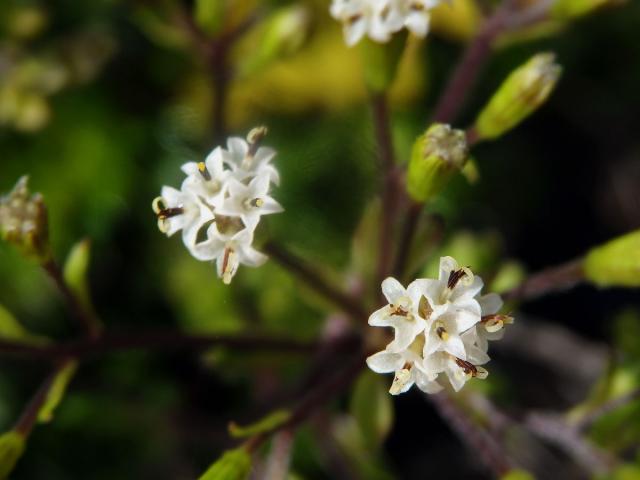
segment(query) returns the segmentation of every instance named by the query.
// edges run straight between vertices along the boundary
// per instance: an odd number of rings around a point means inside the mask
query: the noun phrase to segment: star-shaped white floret
[[[199,200],[199,198],[190,192],[181,191],[168,186],[164,186],[161,191],[161,196],[156,198],[153,203],[153,208],[158,218],[158,228],[169,237],[181,230],[184,244],[188,247],[195,245],[199,230],[208,222],[214,218],[213,213],[209,207]]]
[[[255,228],[262,215],[279,213],[284,210],[280,204],[268,194],[270,186],[270,175],[263,171],[260,175],[253,178],[247,186],[234,178],[230,178],[227,183],[227,196],[216,211],[219,215],[230,216],[238,216],[247,227],[251,229]]]
[[[181,189],[192,193],[200,198],[214,209],[219,207],[223,202],[226,190],[226,183],[231,174],[230,170],[224,168],[223,155],[221,147],[217,147],[207,156],[204,162],[189,162],[184,164],[181,168],[187,176],[183,182]]]
[[[239,137],[230,137],[227,142],[227,150],[222,151],[225,164],[230,167],[233,175],[238,181],[244,181],[255,176],[267,175],[271,183],[279,186],[280,180],[279,173],[271,163],[276,153],[271,147],[259,147],[253,152],[249,143],[245,140]]]
[[[229,284],[236,272],[239,265],[241,264],[253,267],[261,266],[267,260],[267,256],[259,252],[252,247],[253,237],[253,232],[247,228],[230,235],[220,234],[214,222],[208,229],[208,239],[201,243],[197,244],[192,253],[198,260],[207,261],[215,260],[217,272],[218,276],[223,279],[224,284]]]

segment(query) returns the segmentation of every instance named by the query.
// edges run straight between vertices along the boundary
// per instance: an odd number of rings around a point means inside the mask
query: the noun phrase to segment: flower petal
[[[401,355],[385,351],[381,351],[368,357],[365,361],[371,370],[377,373],[391,373],[402,368],[404,361]]]
[[[503,306],[503,302],[499,294],[494,293],[490,293],[477,298],[478,303],[481,308],[482,315],[492,315],[497,313]]]
[[[387,277],[382,283],[381,287],[384,295],[389,303],[394,303],[401,297],[406,295],[406,291],[402,285],[399,281],[392,277]]]

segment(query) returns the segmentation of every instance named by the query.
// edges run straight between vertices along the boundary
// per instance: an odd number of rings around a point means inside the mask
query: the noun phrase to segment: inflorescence
[[[254,233],[262,215],[283,212],[282,206],[269,195],[270,186],[279,184],[279,173],[271,163],[276,151],[260,145],[267,131],[266,127],[257,127],[250,131],[246,139],[232,137],[227,140],[227,148],[217,147],[207,156],[204,162],[188,162],[181,167],[186,176],[179,191],[166,185],[162,188],[161,195],[154,200],[152,206],[157,216],[160,231],[170,236],[181,230],[183,243],[195,258],[202,261],[216,261],[218,275],[226,285],[230,283],[240,264],[255,267],[262,265],[268,257],[253,248]]]
[[[396,374],[389,392],[395,395],[406,391],[415,383],[423,392],[434,393],[440,391],[447,380],[456,391],[460,390],[469,378],[486,378],[488,371],[480,366],[490,361],[487,353],[489,341],[502,338],[504,325],[512,323],[513,317],[498,313],[504,304],[499,295],[492,293],[480,296],[484,282],[467,267],[460,267],[452,257],[441,257],[439,279],[416,279],[405,289],[396,279],[389,277],[382,282],[382,290],[389,304],[374,312],[368,319],[371,326],[390,327],[394,328],[394,338],[384,350],[368,357],[367,364],[375,372]]]
[[[430,21],[430,10],[440,3],[440,0],[333,0],[330,9],[331,15],[343,24],[345,41],[349,46],[353,46],[366,36],[375,41],[381,43],[387,43],[393,34],[405,28],[417,36],[424,37],[428,33]]]

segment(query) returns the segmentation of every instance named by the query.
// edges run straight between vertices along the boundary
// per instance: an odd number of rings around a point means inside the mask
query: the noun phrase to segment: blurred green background
[[[32,189],[43,193],[49,208],[51,237],[59,259],[81,238],[91,238],[92,258],[90,277],[95,305],[108,330],[167,326],[195,332],[260,332],[312,340],[322,333],[327,305],[296,282],[273,261],[259,269],[241,268],[230,289],[221,284],[212,265],[193,260],[177,238],[167,239],[158,232],[150,204],[163,185],[179,186],[182,162],[198,160],[224,139],[215,138],[212,122],[214,98],[208,69],[184,30],[180,15],[191,10],[190,2],[103,0],[91,2],[52,0],[41,2],[4,0],[0,6],[0,191],[8,191],[22,174],[29,174]],[[607,9],[527,40],[508,38],[488,64],[457,123],[467,126],[507,73],[538,51],[555,51],[565,74],[549,102],[526,123],[497,142],[480,145],[474,152],[481,180],[473,186],[460,177],[430,209],[445,220],[445,245],[462,251],[483,250],[472,267],[489,279],[511,258],[529,272],[575,258],[592,246],[640,226],[640,88],[640,3],[632,1],[618,8]],[[183,353],[121,353],[93,358],[82,366],[52,424],[36,430],[12,479],[195,478],[230,442],[225,429],[228,420],[247,422],[288,396],[303,375],[306,362],[288,354],[236,354],[218,349],[200,357]],[[260,58],[260,24],[250,30],[229,59],[239,72],[229,91],[226,122],[229,134],[244,136],[254,125],[269,125],[267,144],[275,148],[283,183],[273,194],[287,211],[261,223],[258,243],[272,238],[326,271],[349,272],[352,236],[363,212],[377,194],[378,172],[368,106],[356,53],[344,47],[338,25],[328,16],[328,1],[297,2],[309,9],[308,30],[297,46],[275,59]],[[393,131],[399,158],[405,162],[414,138],[423,131],[433,106],[481,13],[475,3],[454,0],[456,11],[437,15],[429,40],[411,43],[393,93]],[[488,478],[416,391],[395,400],[396,423],[385,446],[385,463],[400,478]],[[615,344],[615,319],[624,310],[628,328],[637,328],[638,291],[580,289],[523,306],[523,314],[553,322],[608,349]],[[41,271],[5,244],[0,244],[0,302],[30,330],[59,340],[74,335],[56,291]],[[550,372],[538,376],[527,362],[499,353],[490,366],[501,405],[515,410],[533,407],[564,409],[571,405]],[[0,357],[0,426],[9,428],[47,371],[43,362]],[[312,427],[301,430],[293,467],[302,479],[337,478]],[[263,17],[294,2],[249,2],[232,3],[231,11],[258,8]],[[637,381],[640,336],[627,346]],[[620,449],[628,452],[640,433],[635,430]],[[333,277],[336,283],[348,284],[349,274]],[[581,477],[569,466],[565,478]]]

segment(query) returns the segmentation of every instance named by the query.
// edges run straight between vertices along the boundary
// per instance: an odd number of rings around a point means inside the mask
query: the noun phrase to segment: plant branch
[[[88,337],[94,338],[99,336],[101,328],[100,323],[93,313],[87,310],[65,281],[63,273],[56,260],[51,259],[41,265],[52,280],[63,297],[71,314]]]
[[[319,384],[306,395],[293,409],[287,422],[269,431],[262,433],[251,438],[245,443],[245,447],[248,451],[253,452],[257,450],[270,436],[277,432],[287,430],[292,431],[312,416],[318,409],[326,404],[331,398],[340,393],[350,385],[364,366],[366,357],[368,353],[359,352],[344,369],[333,375]]]
[[[55,344],[35,344],[11,340],[0,339],[0,354],[9,354],[48,359],[57,359],[71,356],[82,357],[128,350],[200,350],[218,346],[251,351],[283,351],[295,353],[309,353],[315,349],[316,344],[294,340],[256,336],[234,336],[198,334],[188,334],[172,331],[159,331],[120,333],[105,333],[99,337],[82,339]]]
[[[43,382],[24,409],[20,417],[14,426],[14,430],[25,437],[29,435],[33,429],[37,421],[39,413],[45,403],[57,376],[67,365],[71,360],[67,358],[59,362],[50,374]]]
[[[302,260],[275,243],[270,242],[264,245],[263,249],[281,265],[293,273],[301,280],[314,290],[336,305],[343,311],[357,320],[362,320],[368,317],[365,309],[356,299],[337,289],[329,283],[316,271],[309,266]]]
[[[569,289],[573,287],[584,280],[584,274],[582,264],[582,259],[577,259],[555,267],[548,268],[529,277],[518,286],[511,290],[506,292],[502,297],[506,300],[519,300],[517,301],[531,300],[550,293]]]
[[[584,431],[594,424],[598,420],[605,415],[615,410],[635,401],[640,400],[640,387],[628,393],[613,399],[603,404],[591,411],[587,413],[574,424],[574,428],[580,431]]]
[[[513,462],[507,456],[496,439],[472,420],[467,415],[447,393],[440,393],[426,396],[436,409],[445,422],[456,432],[461,441],[465,444],[474,455],[481,459],[486,466],[498,478],[503,476],[514,467]]]
[[[375,137],[378,145],[378,153],[383,176],[382,183],[382,201],[379,244],[379,251],[376,280],[376,289],[379,284],[390,272],[393,250],[393,242],[394,220],[396,216],[400,194],[399,188],[400,182],[400,173],[395,164],[387,99],[384,93],[372,94],[371,102]]]
[[[586,471],[593,475],[604,475],[611,472],[617,463],[616,459],[594,445],[581,435],[578,430],[565,422],[563,418],[555,415],[538,413],[531,413],[525,419],[525,425],[535,434],[560,448]]]

